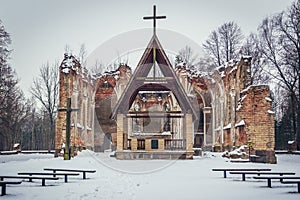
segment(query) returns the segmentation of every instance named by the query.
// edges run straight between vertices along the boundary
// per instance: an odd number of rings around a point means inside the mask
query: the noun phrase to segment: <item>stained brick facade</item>
[[[276,163],[274,152],[274,114],[272,110],[272,100],[270,96],[270,88],[266,85],[255,86],[251,85],[251,57],[242,57],[240,61],[231,61],[210,73],[187,69],[185,65],[179,65],[174,69],[178,78],[197,114],[197,121],[190,116],[185,119],[191,127],[187,127],[186,143],[188,150],[192,151],[193,146],[209,150],[228,150],[246,144],[252,143],[252,153],[261,156],[260,162]],[[128,124],[117,126],[117,124],[128,123],[123,120],[125,116],[120,113],[114,120],[110,117],[115,107],[131,77],[131,68],[122,64],[117,70],[96,76],[91,76],[87,70],[82,68],[77,60],[72,55],[66,55],[61,65],[60,72],[60,91],[59,108],[66,107],[66,98],[71,96],[73,109],[79,107],[80,111],[72,113],[71,145],[82,146],[98,151],[106,150],[108,144],[110,148],[121,150],[128,144],[126,138],[133,132]],[[65,126],[66,116],[64,112],[59,112],[56,125],[56,148],[58,151],[65,140]],[[137,139],[131,139],[131,148],[137,149]],[[163,149],[164,141],[158,138],[158,149]],[[145,145],[148,149],[152,142],[147,141]]]

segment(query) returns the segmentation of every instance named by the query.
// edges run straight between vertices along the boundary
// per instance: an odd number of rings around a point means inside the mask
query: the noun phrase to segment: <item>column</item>
[[[186,117],[185,122],[185,131],[186,135],[185,133],[186,139],[185,137],[186,141],[186,150],[188,151],[192,151],[193,149],[193,125],[194,127],[193,123],[192,114],[186,114],[185,119]]]
[[[117,151],[122,151],[123,149],[123,114],[117,114]]]
[[[224,124],[224,98],[222,97],[220,97],[220,106],[221,106],[220,110],[221,114],[220,113],[221,117],[220,121],[221,125],[220,124],[221,130],[220,130],[221,132],[221,142],[223,147],[224,141],[224,132],[223,128]]]

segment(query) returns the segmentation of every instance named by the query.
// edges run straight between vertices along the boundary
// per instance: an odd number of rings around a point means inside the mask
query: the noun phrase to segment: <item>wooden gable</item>
[[[193,114],[194,119],[198,117],[194,110],[173,68],[156,35],[153,35],[136,68],[128,84],[116,105],[116,106],[112,114],[112,118],[115,118],[118,113],[127,114],[135,98],[139,91],[172,91],[178,102],[181,108],[183,113]],[[156,74],[158,75],[149,76],[149,72],[153,67],[161,71],[162,75]]]

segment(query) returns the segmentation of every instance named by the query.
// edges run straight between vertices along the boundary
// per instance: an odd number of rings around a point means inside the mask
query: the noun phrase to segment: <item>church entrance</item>
[[[195,134],[194,139],[194,148],[202,148],[204,140],[204,134]]]

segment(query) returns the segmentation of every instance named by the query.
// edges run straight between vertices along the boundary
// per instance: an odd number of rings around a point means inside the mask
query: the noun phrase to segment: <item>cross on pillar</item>
[[[69,160],[71,159],[70,146],[70,138],[71,122],[71,112],[73,111],[77,111],[80,109],[72,109],[71,106],[71,98],[67,98],[67,108],[59,108],[58,111],[61,112],[66,112],[66,141],[64,155],[64,160]]]
[[[153,19],[153,33],[155,36],[156,32],[156,19],[166,19],[166,16],[156,16],[156,5],[153,5],[153,16],[149,16],[143,17],[144,20]]]

